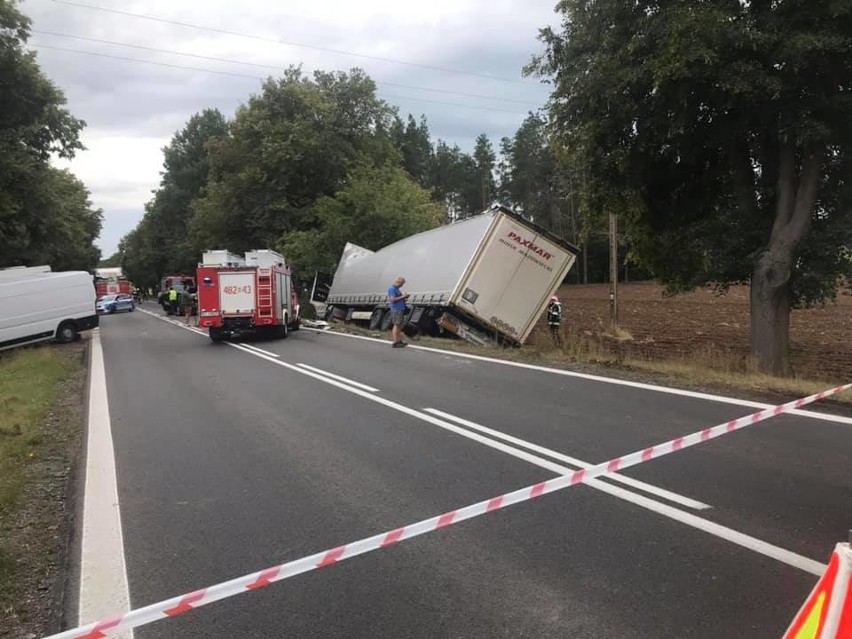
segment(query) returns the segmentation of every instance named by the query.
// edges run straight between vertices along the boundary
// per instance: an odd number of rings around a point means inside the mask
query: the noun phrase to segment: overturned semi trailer
[[[550,298],[564,280],[580,252],[576,247],[503,206],[495,205],[479,215],[406,238],[374,252],[351,244],[345,247],[327,298],[327,319],[367,323],[371,329],[387,330],[390,326],[386,289],[399,276],[406,278],[404,291],[410,294],[404,327],[407,333],[419,332],[429,334],[451,333],[477,343],[494,342],[512,344],[524,344]]]

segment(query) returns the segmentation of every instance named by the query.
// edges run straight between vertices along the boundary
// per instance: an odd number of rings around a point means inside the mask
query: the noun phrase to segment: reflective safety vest
[[[169,293],[169,301],[174,302],[178,300],[178,292],[175,290],[170,290]]]

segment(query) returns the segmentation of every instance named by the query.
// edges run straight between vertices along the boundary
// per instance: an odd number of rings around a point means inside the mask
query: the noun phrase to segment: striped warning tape
[[[850,389],[852,384],[846,384],[813,395],[767,409],[596,465],[586,469],[579,470],[425,520],[237,578],[109,618],[52,635],[45,639],[100,639],[120,630],[137,627],[178,615],[225,598],[265,587],[272,583],[334,564],[342,560],[389,547],[399,542],[559,490],[583,483],[600,476],[616,472],[724,435]]]

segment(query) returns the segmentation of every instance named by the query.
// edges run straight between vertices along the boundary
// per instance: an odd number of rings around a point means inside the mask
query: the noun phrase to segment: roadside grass
[[[574,334],[565,335],[562,347],[557,349],[547,332],[536,330],[522,348],[502,348],[494,346],[477,346],[460,340],[431,337],[422,337],[415,340],[417,344],[434,348],[556,368],[566,369],[577,365],[607,368],[607,374],[616,373],[650,375],[661,381],[696,387],[713,387],[719,389],[736,389],[757,392],[767,392],[799,397],[813,394],[852,380],[820,379],[818,375],[783,377],[777,377],[760,373],[753,361],[725,352],[710,349],[700,350],[680,357],[661,360],[621,355],[609,348],[611,343],[625,342],[632,339],[626,330],[614,335],[603,333],[597,336]],[[334,323],[332,331],[386,338],[387,334],[354,326]],[[852,390],[833,397],[831,401],[852,405]]]
[[[78,349],[64,351],[59,347],[44,346],[14,350],[0,355],[0,636],[5,628],[2,619],[13,620],[25,594],[23,571],[35,568],[35,574],[43,579],[49,571],[54,553],[41,542],[51,538],[51,532],[39,528],[43,525],[56,526],[55,513],[38,502],[52,498],[51,488],[56,480],[55,460],[67,461],[63,450],[57,450],[57,440],[66,443],[67,437],[58,434],[55,439],[51,416],[56,408],[65,382],[82,369],[82,358]],[[46,519],[33,526],[33,513],[43,515]],[[66,416],[58,415],[59,422]]]

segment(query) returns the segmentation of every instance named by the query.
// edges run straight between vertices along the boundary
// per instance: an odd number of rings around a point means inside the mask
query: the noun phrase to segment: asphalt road
[[[578,379],[303,330],[284,340],[252,343],[271,354],[265,357],[220,344],[141,312],[101,318],[101,324],[131,601],[134,608],[404,525],[555,476],[552,464],[576,467],[524,442],[592,464],[752,412],[747,408]],[[652,462],[624,473],[652,485],[639,487],[606,481],[595,487],[580,486],[522,504],[137,630],[136,638],[267,637],[649,637],[780,637],[817,578],[796,562],[824,561],[852,524],[852,425],[783,416],[742,432]],[[335,374],[376,389],[357,394],[308,375]],[[781,550],[781,559],[761,551],[760,541]],[[440,416],[439,426],[421,415]]]

